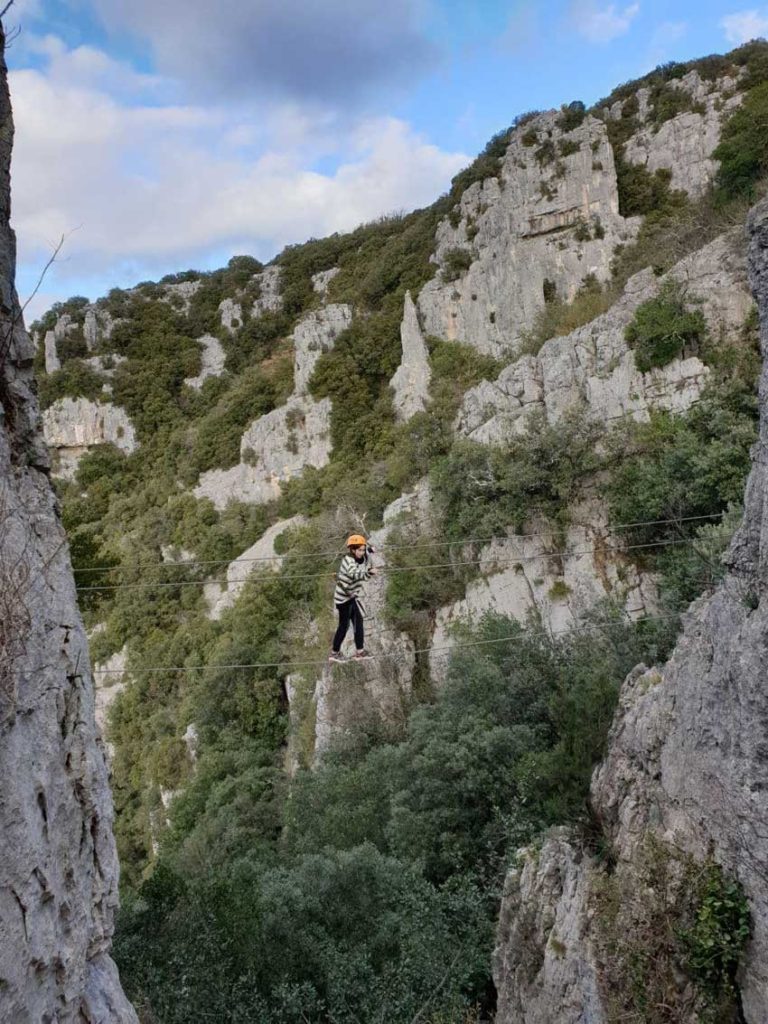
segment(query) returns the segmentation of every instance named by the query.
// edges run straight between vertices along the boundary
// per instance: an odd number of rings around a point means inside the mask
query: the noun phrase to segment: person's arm
[[[365,579],[370,575],[372,568],[368,563],[367,560],[362,563],[358,563],[353,557],[347,556],[352,564],[347,569],[345,573],[347,579],[351,582],[358,582]],[[344,563],[348,560],[345,558],[341,565],[340,576],[344,569]]]

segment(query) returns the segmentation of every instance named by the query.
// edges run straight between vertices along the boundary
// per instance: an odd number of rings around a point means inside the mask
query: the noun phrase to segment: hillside
[[[434,1021],[489,1020],[496,1008],[490,956],[502,880],[514,852],[552,826],[586,824],[590,775],[604,752],[622,681],[638,663],[661,664],[674,646],[682,611],[723,576],[721,560],[736,527],[757,429],[758,319],[748,279],[744,223],[768,173],[768,44],[755,42],[724,56],[660,68],[587,110],[578,102],[516,118],[432,207],[287,249],[266,267],[243,255],[213,274],[189,271],[98,299],[72,298],[33,324],[45,428],[96,669],[98,711],[111,749],[117,835],[127,896],[117,953],[131,996],[147,1020]],[[332,577],[344,536],[362,529],[377,547],[378,578],[366,588],[372,662],[330,669],[325,663],[333,622]],[[735,1006],[733,974],[744,936],[714,995],[683,963],[687,1008]]]

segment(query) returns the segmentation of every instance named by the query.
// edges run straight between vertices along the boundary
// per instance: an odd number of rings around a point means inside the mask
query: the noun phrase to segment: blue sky
[[[661,62],[721,52],[768,31],[768,2],[605,0],[477,0],[219,0],[214,6],[207,0],[18,0],[5,19],[6,29],[21,28],[8,53],[17,131],[13,170],[13,219],[19,242],[19,291],[23,301],[31,292],[53,245],[64,234],[65,247],[28,310],[28,321],[54,301],[78,293],[94,298],[110,289],[190,267],[212,268],[243,251],[267,260],[285,244],[345,229],[384,213],[429,203],[448,187],[452,175],[519,113],[582,98],[588,104]]]

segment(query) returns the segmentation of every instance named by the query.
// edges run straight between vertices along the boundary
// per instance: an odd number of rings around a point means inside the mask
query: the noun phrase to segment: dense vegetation
[[[428,408],[397,425],[387,384],[400,359],[399,327],[406,290],[415,294],[438,271],[445,282],[464,274],[474,255],[469,247],[448,250],[441,268],[431,261],[437,224],[445,217],[458,227],[460,198],[470,185],[498,174],[513,129],[548,162],[559,154],[525,127],[531,113],[497,136],[433,206],[284,250],[278,257],[282,302],[264,310],[257,261],[242,255],[212,274],[191,271],[110,294],[96,305],[115,320],[99,351],[115,399],[135,422],[142,446],[130,457],[104,446],[82,458],[75,481],[59,485],[81,597],[97,662],[126,647],[131,682],[112,709],[113,779],[125,895],[116,951],[126,985],[148,1024],[189,1024],[191,1020],[457,1024],[486,1018],[494,1003],[488,968],[500,882],[513,850],[555,823],[589,826],[585,801],[591,768],[601,755],[621,679],[638,660],[662,660],[675,637],[675,615],[722,573],[720,558],[736,524],[756,421],[757,320],[735,338],[710,337],[698,306],[672,281],[639,308],[626,336],[642,370],[694,351],[710,367],[710,386],[686,415],[654,414],[648,423],[598,424],[576,411],[554,427],[533,418],[525,432],[496,447],[455,439],[452,425],[465,390],[498,374],[503,364],[459,343],[427,338],[433,375]],[[387,504],[423,477],[431,479],[433,520],[429,530],[406,523],[395,528],[386,624],[427,643],[438,607],[461,597],[476,570],[477,538],[523,528],[534,509],[562,537],[571,506],[587,485],[605,495],[614,523],[656,522],[625,532],[635,560],[658,574],[666,616],[631,627],[605,607],[582,632],[556,642],[493,615],[465,630],[465,639],[494,642],[454,653],[438,698],[422,662],[401,722],[360,721],[352,736],[311,773],[314,735],[309,677],[291,675],[293,721],[289,719],[285,662],[323,660],[331,622],[329,557],[353,515],[376,527]],[[609,309],[632,274],[649,266],[659,275],[737,222],[765,184],[768,45],[751,44],[721,58],[663,68],[621,88],[591,113],[619,101],[620,116],[607,122],[615,153],[622,213],[643,215],[637,240],[616,252],[609,283],[587,276],[573,303],[560,300],[552,286],[525,343],[530,353]],[[232,503],[222,512],[189,492],[202,471],[236,464],[242,432],[253,419],[283,404],[292,387],[291,331],[298,318],[319,303],[311,277],[336,266],[327,299],[354,306],[353,323],[320,359],[309,387],[316,398],[331,397],[333,456],[324,469],[309,467],[269,506]],[[652,129],[696,104],[672,84],[694,67],[706,78],[738,73],[744,103],[725,120],[715,187],[695,202],[670,188],[670,175],[629,165],[622,149],[639,124],[636,88],[647,85]],[[276,521],[299,512],[309,521],[282,538],[282,570],[256,573],[221,621],[210,621],[201,588]],[[108,401],[104,376],[85,363],[84,298],[56,305],[36,326],[44,332],[66,313],[74,325],[59,349],[63,369],[41,378],[43,405],[67,394]],[[694,979],[704,925],[697,914],[730,884],[709,879],[683,916]],[[200,335],[216,336],[226,352],[225,372],[195,392],[183,382],[200,371]],[[588,113],[577,100],[557,115],[561,131],[573,131]],[[232,331],[222,327],[218,306],[226,298],[240,306]],[[434,534],[445,542],[439,566],[429,574],[408,569],[434,560]],[[732,975],[733,952],[724,947],[720,988]],[[195,761],[182,737],[190,722],[196,724]],[[594,221],[581,227],[583,240],[603,229]],[[296,775],[288,782],[287,740]],[[209,565],[188,564],[185,550]]]
[[[589,774],[601,752],[619,683],[636,660],[657,657],[659,639],[653,629],[635,630],[609,617],[595,623],[594,632],[556,643],[528,635],[514,622],[489,616],[479,627],[478,638],[492,640],[515,634],[518,642],[487,645],[484,653],[456,654],[439,702],[413,711],[401,741],[341,751],[315,772],[302,771],[293,781],[291,800],[276,808],[268,769],[233,749],[231,758],[251,762],[247,771],[212,784],[208,756],[176,806],[172,828],[151,878],[125,903],[115,951],[124,981],[134,1000],[165,1022],[198,1019],[301,1022],[308,1020],[411,1022],[417,1014],[433,1022],[474,1020],[492,1007],[488,969],[499,889],[509,848],[529,840],[548,824],[582,817]]]

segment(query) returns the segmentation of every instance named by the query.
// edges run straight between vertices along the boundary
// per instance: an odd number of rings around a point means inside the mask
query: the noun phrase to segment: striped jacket
[[[355,598],[359,597],[364,581],[370,576],[371,566],[367,554],[360,563],[352,555],[348,554],[343,557],[339,568],[334,595],[334,604],[338,605]]]

